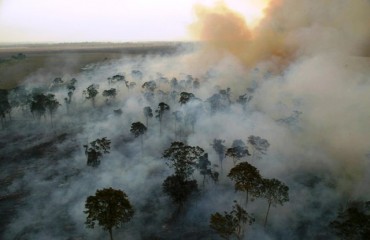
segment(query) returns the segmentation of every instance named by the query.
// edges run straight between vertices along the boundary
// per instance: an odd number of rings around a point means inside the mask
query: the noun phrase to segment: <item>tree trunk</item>
[[[267,221],[268,216],[271,204],[271,202],[269,202],[268,209],[266,214],[264,223],[264,227],[266,227]]]
[[[112,229],[110,227],[109,229],[108,232],[109,230],[110,240],[113,240],[112,231]]]

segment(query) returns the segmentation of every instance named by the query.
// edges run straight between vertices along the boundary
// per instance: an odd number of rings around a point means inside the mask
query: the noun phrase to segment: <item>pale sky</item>
[[[197,2],[211,7],[217,0],[100,0],[0,0],[0,43],[29,42],[78,42],[109,41],[113,42],[140,41],[167,41],[190,40],[187,30],[187,26],[194,21],[193,7]],[[255,7],[265,0],[224,0],[228,5],[242,13],[248,18],[253,18],[261,10]]]

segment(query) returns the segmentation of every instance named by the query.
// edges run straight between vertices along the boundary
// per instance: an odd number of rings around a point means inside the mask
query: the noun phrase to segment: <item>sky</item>
[[[6,0],[0,0],[0,43],[50,42],[84,42],[105,41],[116,42],[139,41],[182,41],[191,40],[188,33],[188,27],[194,20],[194,5],[199,4],[210,6],[220,1],[210,0],[182,0],[178,1],[168,0],[137,0],[133,1],[123,0]],[[262,10],[268,0],[224,0],[228,6],[240,12],[252,26],[262,14]]]

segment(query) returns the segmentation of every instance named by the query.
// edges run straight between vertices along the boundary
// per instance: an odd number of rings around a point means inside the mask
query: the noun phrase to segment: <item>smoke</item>
[[[199,40],[204,40],[200,48],[183,46],[174,54],[123,55],[121,59],[101,61],[76,74],[55,72],[55,66],[46,65],[22,81],[29,92],[36,87],[46,92],[52,92],[62,104],[54,116],[54,129],[48,119],[35,120],[27,110],[15,109],[0,133],[1,158],[1,199],[2,239],[101,239],[109,236],[99,228],[85,229],[84,203],[88,195],[93,195],[97,189],[108,187],[124,189],[136,211],[132,221],[113,231],[115,238],[136,239],[217,239],[217,235],[209,228],[209,216],[216,211],[230,211],[234,199],[244,204],[245,193],[235,193],[233,183],[225,176],[233,166],[232,159],[223,159],[223,170],[218,185],[208,179],[202,188],[202,176],[197,172],[193,175],[201,189],[200,193],[186,205],[186,211],[176,218],[174,214],[176,207],[162,191],[162,184],[165,178],[173,173],[160,157],[173,140],[183,141],[190,145],[202,147],[209,155],[213,170],[220,170],[218,156],[210,144],[215,138],[224,140],[228,148],[236,138],[246,142],[250,135],[260,136],[270,143],[267,154],[252,162],[264,177],[280,179],[289,187],[290,201],[283,206],[271,207],[267,229],[261,226],[268,206],[265,199],[258,199],[248,204],[247,211],[256,217],[256,223],[246,227],[245,239],[333,239],[327,224],[334,219],[339,206],[353,200],[369,200],[370,167],[368,155],[370,151],[369,121],[370,91],[369,28],[369,1],[318,1],[271,1],[260,24],[251,27],[243,20],[243,16],[222,3],[210,8],[202,6],[195,7],[197,21],[189,28]],[[142,108],[150,106],[154,112],[160,102],[169,103],[171,110],[163,119],[161,135],[159,119],[150,118],[142,152],[140,141],[130,134],[131,123],[139,121],[146,123]],[[87,167],[82,145],[104,136],[112,141],[111,152],[104,155],[98,168]],[[51,87],[50,81],[56,73],[66,82],[74,76],[78,81],[68,108],[64,100],[67,95],[66,85]],[[180,106],[177,96],[172,96],[173,90],[191,92],[200,99]],[[99,85],[95,107],[81,93],[92,84]],[[127,81],[136,83],[136,87],[128,89],[123,82],[110,83],[106,80],[117,74],[125,75]],[[117,88],[116,99],[107,99],[100,94],[109,88]],[[140,87],[146,81],[155,81],[157,86],[153,93]],[[58,69],[68,69],[74,67],[67,56],[65,62],[60,60]],[[210,99],[220,93],[224,93],[215,110]],[[184,113],[182,120],[175,123],[174,110]],[[243,105],[240,96],[250,96],[248,104]],[[169,81],[175,77],[179,82],[175,89]],[[191,80],[199,80],[199,88],[191,84]],[[132,73],[140,70],[142,78]],[[195,123],[189,116],[195,112]],[[120,108],[122,115],[115,113]]]
[[[339,53],[347,55],[369,56],[369,47],[370,31],[368,27],[370,5],[368,1],[359,0],[348,2],[331,0],[316,2],[302,0],[298,1],[282,0],[272,0],[264,11],[264,17],[257,26],[250,28],[241,14],[236,10],[231,9],[223,2],[219,2],[213,8],[200,5],[195,6],[194,12],[196,17],[195,23],[188,28],[195,39],[206,42],[208,46],[221,53],[225,51],[234,55],[249,68],[253,68],[258,63],[266,60],[273,61],[277,64],[286,66],[299,57],[327,53]]]

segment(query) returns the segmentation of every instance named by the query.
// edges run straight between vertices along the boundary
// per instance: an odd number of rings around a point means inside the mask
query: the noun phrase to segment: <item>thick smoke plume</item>
[[[369,48],[370,30],[368,26],[370,19],[369,11],[370,11],[369,1],[358,0],[352,1],[340,1],[330,0],[317,2],[306,0],[271,0],[268,7],[264,11],[264,17],[256,27],[250,28],[238,11],[229,8],[222,2],[213,7],[207,7],[199,5],[195,7],[196,22],[188,28],[195,39],[208,42],[216,50],[230,52],[248,67],[253,67],[260,61],[273,59],[276,63],[286,65],[292,61],[303,56],[310,56],[325,53],[337,53],[364,56],[369,56]]]
[[[38,120],[32,117],[28,109],[15,108],[0,133],[1,159],[1,211],[4,221],[1,239],[108,239],[107,233],[98,228],[93,230],[85,228],[84,201],[98,189],[111,187],[125,190],[136,211],[133,221],[114,231],[115,239],[220,239],[209,227],[209,218],[211,213],[230,211],[233,199],[244,204],[246,194],[234,191],[234,185],[226,175],[234,165],[232,159],[224,158],[222,174],[219,166],[219,157],[211,145],[214,139],[222,139],[228,148],[237,138],[247,143],[248,135],[260,136],[271,144],[264,156],[254,160],[247,158],[267,178],[276,178],[288,185],[290,201],[283,206],[272,207],[267,227],[262,226],[268,202],[259,198],[248,204],[247,211],[256,217],[256,223],[246,227],[244,239],[336,239],[327,225],[336,217],[338,207],[352,201],[370,200],[370,167],[369,163],[370,143],[370,73],[369,42],[370,2],[360,0],[346,1],[272,0],[258,25],[250,27],[241,14],[222,3],[210,8],[202,6],[194,7],[197,19],[189,29],[195,36],[206,43],[194,47],[184,46],[174,54],[123,55],[121,60],[105,60],[85,67],[77,74],[68,73],[69,64],[58,67],[67,73],[57,73],[65,82],[58,86],[51,85],[55,72],[46,73],[49,67],[36,71],[24,80],[24,87],[28,92],[37,91],[52,92],[62,104],[54,116],[54,128],[49,121],[49,117]],[[219,182],[206,181],[199,194],[186,205],[186,211],[176,218],[175,208],[168,196],[163,193],[161,184],[172,172],[161,157],[162,153],[175,140],[202,147],[208,154],[212,169],[220,172]],[[148,129],[141,148],[140,140],[130,134],[130,125],[135,121],[147,122],[142,109],[149,106],[155,111],[161,101],[168,103],[172,110],[164,117],[161,134],[158,118],[148,119]],[[111,153],[104,155],[98,168],[87,166],[83,145],[102,137],[108,137],[112,142]],[[93,83],[99,86],[94,108],[91,100],[85,98],[82,92]],[[78,79],[69,106],[63,100],[68,96],[65,84],[72,78]],[[181,105],[175,91],[194,93],[195,100]],[[117,88],[116,98],[105,98],[101,93],[109,88]],[[124,75],[128,83],[136,83],[134,87],[119,81],[107,81],[116,75]],[[141,86],[150,81],[156,82],[155,90]],[[202,176],[196,171],[194,177],[201,186]],[[181,120],[175,119],[175,110],[183,114]],[[178,79],[177,84],[171,83],[172,78]]]

